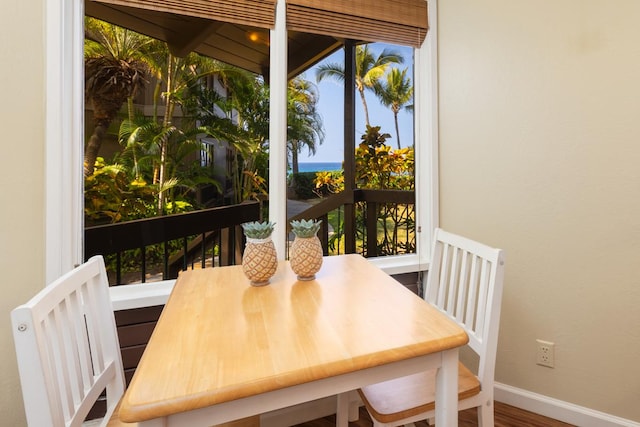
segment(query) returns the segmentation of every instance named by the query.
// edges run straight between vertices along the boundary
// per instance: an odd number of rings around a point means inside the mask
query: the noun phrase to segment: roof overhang
[[[111,23],[166,42],[174,55],[181,57],[191,52],[195,52],[258,74],[269,77],[269,30],[190,16],[112,4],[102,3],[95,1],[85,1],[86,15]],[[294,77],[343,46],[343,40],[328,36],[289,31],[288,36],[288,78]]]

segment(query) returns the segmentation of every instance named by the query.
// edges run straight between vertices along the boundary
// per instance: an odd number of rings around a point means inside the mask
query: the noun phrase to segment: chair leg
[[[361,402],[358,392],[354,390],[349,393],[349,409],[348,420],[351,422],[355,422],[359,420],[359,409]]]
[[[479,427],[494,427],[494,408],[493,401],[490,400],[477,408],[478,419],[478,423]]]

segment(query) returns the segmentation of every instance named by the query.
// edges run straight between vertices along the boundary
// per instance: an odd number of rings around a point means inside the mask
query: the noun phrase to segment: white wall
[[[16,0],[2,0],[0,19],[0,80],[2,84],[3,100],[0,104],[0,122],[2,129],[0,164],[0,270],[1,274],[0,287],[0,401],[0,424],[8,426],[25,426],[25,421],[10,322],[10,309],[26,301],[44,286],[44,85],[43,2]]]
[[[640,422],[640,182],[640,2],[636,0],[597,1],[582,0],[530,1],[514,0],[439,0],[440,182],[442,227],[506,249],[506,277],[496,379],[503,383]],[[535,365],[536,337],[556,343],[555,370]]]

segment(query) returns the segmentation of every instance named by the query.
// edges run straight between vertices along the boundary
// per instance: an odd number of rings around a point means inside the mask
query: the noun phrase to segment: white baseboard
[[[501,402],[535,413],[561,421],[581,427],[640,427],[640,423],[608,414],[539,394],[500,383],[494,383],[495,386],[494,393],[495,400]]]

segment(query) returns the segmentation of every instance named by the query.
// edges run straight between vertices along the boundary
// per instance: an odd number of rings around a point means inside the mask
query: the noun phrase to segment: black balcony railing
[[[415,253],[415,192],[404,190],[386,190],[357,189],[334,194],[306,210],[288,219],[287,221],[303,219],[322,219],[322,225],[319,235],[325,255],[344,253],[359,253],[367,257]],[[329,220],[330,212],[337,212],[337,219]],[[328,229],[331,221],[333,230]]]
[[[85,259],[97,254],[105,256],[111,284],[117,285],[134,282],[147,282],[152,276],[163,279],[171,279],[177,277],[178,272],[198,265],[202,267],[210,265],[232,265],[239,262],[243,241],[239,224],[260,219],[260,204],[256,202],[248,202],[236,205],[220,207],[185,213],[85,228]]]
[[[186,213],[85,228],[85,260],[97,253],[105,256],[110,283],[114,285],[176,278],[180,270],[197,267],[232,265],[240,262],[244,241],[240,224],[260,219],[261,206],[259,202],[247,202],[237,205],[219,207]],[[356,189],[332,195],[306,210],[288,219],[288,223],[295,219],[323,219],[319,235],[325,255],[345,253],[360,253],[366,257],[415,253],[415,195],[413,191]]]

